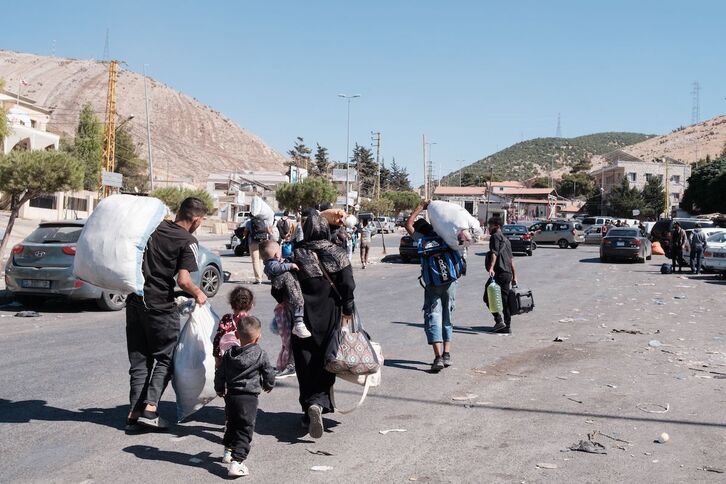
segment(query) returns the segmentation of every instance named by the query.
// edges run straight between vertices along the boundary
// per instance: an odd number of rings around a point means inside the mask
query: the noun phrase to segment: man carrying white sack
[[[174,304],[174,291],[176,285],[193,296],[198,305],[204,305],[207,299],[204,293],[191,281],[190,273],[198,270],[197,263],[198,243],[192,234],[200,226],[206,214],[206,206],[200,199],[191,197],[183,200],[174,222],[163,220],[150,237],[145,250],[142,268],[145,281],[143,298],[133,294],[127,298],[126,319],[127,346],[130,365],[130,410],[127,420],[127,431],[136,430],[139,425],[158,429],[168,428],[168,424],[158,415],[158,403],[173,373],[172,360],[180,329],[180,320]]]

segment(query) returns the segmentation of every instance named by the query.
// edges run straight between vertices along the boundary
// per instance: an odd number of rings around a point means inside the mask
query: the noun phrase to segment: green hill
[[[633,144],[641,142],[653,136],[638,133],[618,132],[606,132],[571,138],[538,138],[518,143],[463,168],[463,184],[474,184],[477,176],[487,174],[492,170],[495,178],[502,180],[518,180],[523,181],[536,176],[548,174],[551,168],[555,172],[568,172],[570,167],[583,162],[589,162],[592,156],[606,153]],[[442,184],[459,184],[459,172],[458,170],[442,178]]]

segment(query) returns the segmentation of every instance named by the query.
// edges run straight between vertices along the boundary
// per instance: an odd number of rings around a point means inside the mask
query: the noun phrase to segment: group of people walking
[[[670,236],[670,254],[672,262],[672,268],[673,272],[682,272],[683,266],[687,264],[693,274],[700,274],[702,268],[702,263],[704,251],[707,245],[707,238],[700,224],[696,223],[695,227],[689,235],[682,227],[680,223],[675,221]],[[689,259],[688,264],[684,258],[684,254],[687,249],[689,250]]]
[[[301,423],[313,439],[324,435],[323,415],[335,411],[331,393],[336,376],[325,369],[327,349],[341,326],[351,322],[355,311],[355,283],[349,252],[338,236],[339,227],[332,226],[313,208],[302,213],[300,223],[281,231],[285,235],[276,240],[260,236],[254,243],[261,266],[272,282],[271,293],[278,303],[275,313],[283,348],[275,366],[260,347],[261,321],[254,316],[254,293],[244,286],[233,288],[228,299],[232,310],[221,319],[213,345],[216,369],[215,390],[225,401],[225,424],[223,462],[229,464],[228,475],[235,477],[247,475],[249,471],[245,465],[254,431],[259,393],[273,390],[277,376],[282,376],[288,362],[293,363],[298,382]],[[174,289],[177,283],[201,305],[206,303],[205,294],[190,281],[189,273],[196,271],[197,242],[192,234],[201,225],[206,213],[203,202],[191,197],[183,202],[174,222],[165,221],[153,233],[147,245],[142,267],[145,279],[144,297],[131,296],[126,313],[128,350],[130,365],[130,405],[126,429],[131,432],[142,428],[163,429],[169,425],[158,413],[158,404],[172,374],[172,358],[179,334],[179,317],[174,304]],[[427,221],[417,217],[428,205],[423,202],[406,222],[406,230],[422,244],[438,245],[446,260],[453,261],[451,279],[441,284],[424,284],[424,321],[426,337],[434,352],[433,373],[450,365],[457,278],[466,272],[466,260],[451,255],[459,251],[444,244]],[[505,293],[516,279],[509,242],[499,231],[499,221],[493,218],[489,223],[491,259],[486,268]],[[361,239],[361,263],[365,267],[372,230],[364,223],[359,231]],[[502,314],[496,314],[494,332],[510,333],[511,317],[506,307]],[[283,257],[280,242],[293,244],[290,260]],[[246,228],[250,231],[262,231],[252,223]]]

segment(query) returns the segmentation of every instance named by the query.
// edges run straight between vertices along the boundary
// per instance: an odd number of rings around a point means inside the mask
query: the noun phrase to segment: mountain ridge
[[[284,172],[286,158],[270,147],[260,138],[219,112],[189,96],[147,76],[154,175],[155,180],[188,180],[197,185],[204,183],[209,173],[224,171],[262,170]],[[47,130],[64,136],[73,136],[82,106],[89,101],[100,120],[104,118],[108,77],[107,62],[43,56],[0,50],[0,77],[6,80],[6,89],[15,92],[23,80],[27,83],[20,94],[34,100],[40,106],[53,109]],[[127,124],[143,158],[147,159],[146,128],[144,113],[144,75],[125,69],[120,69],[116,89],[117,111],[120,121],[133,114],[135,118]]]

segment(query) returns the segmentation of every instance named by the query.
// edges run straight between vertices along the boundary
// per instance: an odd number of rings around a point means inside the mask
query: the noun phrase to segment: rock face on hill
[[[284,172],[285,157],[268,146],[259,138],[220,113],[188,96],[148,77],[147,84],[150,106],[152,151],[155,180],[186,180],[196,184],[205,182],[208,174],[214,172],[253,170]],[[35,100],[38,105],[53,110],[48,130],[63,135],[73,136],[80,110],[86,102],[90,102],[102,121],[104,117],[108,76],[108,65],[98,61],[80,60],[41,56],[0,50],[0,78],[6,79],[6,90],[16,92],[23,81],[21,95]],[[140,146],[139,153],[145,159],[147,154],[143,75],[122,68],[118,74],[117,93],[117,110],[120,120],[135,115],[128,125],[135,140]]]
[[[713,159],[718,157],[726,148],[726,116],[719,116],[694,125],[679,128],[668,134],[655,137],[636,144],[625,147],[623,151],[646,161],[665,156],[689,163],[694,163],[709,156]]]

